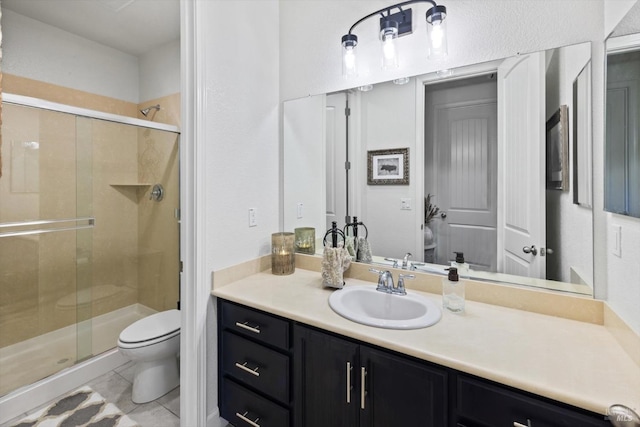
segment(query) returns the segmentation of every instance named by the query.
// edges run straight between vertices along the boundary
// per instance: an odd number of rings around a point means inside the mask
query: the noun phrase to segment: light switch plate
[[[256,208],[249,208],[249,227],[253,227],[257,226],[257,217]]]
[[[412,203],[412,199],[410,198],[401,198],[401,210],[410,210],[412,209],[411,205]]]
[[[304,212],[304,204],[300,202],[298,202],[296,207],[297,211],[297,219],[299,219],[303,218]]]
[[[621,257],[621,226],[619,225],[612,225],[612,253],[618,257]]]

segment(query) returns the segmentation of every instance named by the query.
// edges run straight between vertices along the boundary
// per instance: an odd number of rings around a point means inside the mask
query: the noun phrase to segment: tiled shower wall
[[[179,297],[179,227],[175,212],[179,205],[178,168],[178,136],[174,134],[95,120],[75,123],[74,116],[9,106],[3,111],[4,121],[25,123],[12,133],[3,126],[3,139],[7,142],[1,146],[4,168],[0,184],[0,222],[42,217],[72,218],[76,216],[76,157],[76,137],[93,140],[89,151],[92,179],[90,207],[96,220],[92,238],[92,316],[100,315],[137,302],[158,311],[174,308]],[[76,235],[72,231],[12,239],[0,247],[0,271],[13,273],[0,275],[0,347],[11,344],[75,323],[76,262],[84,262],[83,253],[76,253]],[[179,94],[137,105],[5,74],[4,92],[36,97],[66,104],[136,117],[140,107],[160,103],[162,109],[149,115],[148,120],[179,125]],[[38,163],[38,192],[11,192],[10,176],[11,140],[41,141]],[[149,201],[151,186],[159,182],[166,188],[163,202]]]

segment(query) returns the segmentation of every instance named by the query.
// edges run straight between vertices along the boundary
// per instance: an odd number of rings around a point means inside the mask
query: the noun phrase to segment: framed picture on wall
[[[367,162],[367,185],[409,185],[409,148],[399,148],[397,149],[373,150],[367,152],[368,159]]]
[[[569,157],[568,124],[568,106],[562,105],[551,117],[546,123],[546,188],[564,191],[569,190],[569,165],[568,161]]]

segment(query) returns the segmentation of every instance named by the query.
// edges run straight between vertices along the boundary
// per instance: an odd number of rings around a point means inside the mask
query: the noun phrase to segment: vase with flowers
[[[430,226],[431,220],[441,211],[438,207],[432,203],[433,195],[429,193],[425,198],[425,203],[424,207],[425,211],[424,224],[424,242],[425,248],[432,247],[435,242],[433,231]]]

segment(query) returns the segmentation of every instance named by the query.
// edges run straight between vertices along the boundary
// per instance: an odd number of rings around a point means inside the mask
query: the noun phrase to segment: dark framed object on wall
[[[409,185],[409,148],[398,148],[396,149],[372,150],[367,152],[367,185]]]
[[[569,156],[568,125],[568,106],[562,105],[551,117],[546,123],[546,188],[564,191],[569,190],[569,164],[568,160]]]

